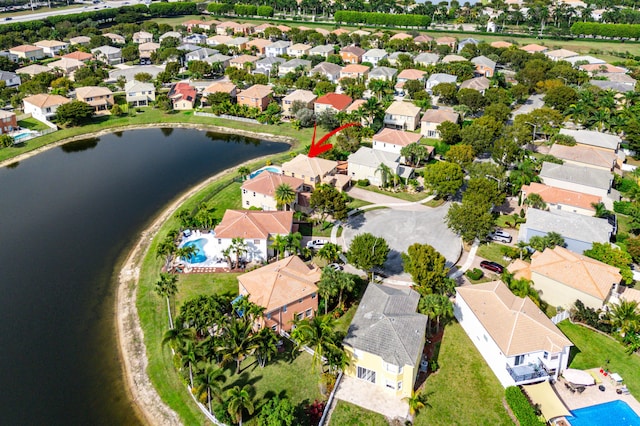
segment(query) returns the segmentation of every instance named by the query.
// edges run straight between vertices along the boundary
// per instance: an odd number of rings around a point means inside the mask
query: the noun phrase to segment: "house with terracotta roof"
[[[386,397],[399,399],[411,396],[413,391],[424,347],[427,316],[416,312],[420,296],[416,291],[410,288],[371,283],[367,287],[343,341],[344,347],[351,361],[344,371],[346,375],[365,382],[361,387],[372,384]]]
[[[173,104],[173,109],[178,110],[190,110],[194,108],[196,100],[197,93],[197,89],[187,83],[179,82],[174,85],[169,92],[168,96],[171,100]]]
[[[93,55],[89,53],[81,51],[76,51],[63,55],[62,58],[74,59],[82,62],[86,62],[91,60],[93,59]]]
[[[481,354],[500,382],[504,387],[534,383],[558,378],[567,367],[572,343],[528,297],[522,298],[515,296],[501,280],[476,285],[457,287],[454,308],[455,317]]]
[[[84,102],[93,107],[96,113],[107,111],[114,105],[114,99],[112,91],[106,87],[94,86],[88,86],[84,87],[80,87],[76,89],[76,96],[77,100]]]
[[[52,57],[56,56],[62,51],[69,47],[69,43],[64,42],[56,40],[42,40],[33,44],[42,49],[45,56]]]
[[[217,252],[221,253],[232,245],[232,239],[237,238],[243,239],[247,247],[247,251],[243,258],[248,262],[264,262],[274,255],[274,251],[270,248],[272,235],[289,235],[293,229],[293,211],[271,211],[237,210],[227,209],[220,223],[214,229],[215,238],[213,242]]]
[[[309,157],[303,154],[298,154],[296,157],[282,164],[282,170],[284,175],[296,178],[302,179],[305,184],[313,188],[320,184],[325,183],[329,184],[333,181],[336,174],[337,165],[337,161],[328,160],[317,157]]]
[[[245,66],[251,66],[260,59],[256,56],[244,54],[233,58],[229,60],[229,66],[234,67],[240,69],[246,69]]]
[[[521,186],[522,200],[526,199],[531,194],[538,194],[546,204],[549,209],[559,210],[563,210],[587,216],[594,216],[595,210],[593,205],[602,202],[602,198],[599,196],[558,188],[535,182]]]
[[[457,42],[457,39],[453,37],[443,36],[445,37],[440,37],[435,39],[436,44],[440,46],[441,45],[445,45],[450,47],[452,51],[454,50]]]
[[[413,39],[414,43],[418,44],[422,43],[429,44],[433,41],[434,41],[434,38],[428,35],[422,34],[417,36]]]
[[[424,82],[424,78],[426,73],[426,71],[419,70],[415,69],[403,69],[397,76],[397,82],[405,82],[411,80],[418,80]]]
[[[321,270],[316,266],[308,265],[297,256],[289,256],[289,257],[238,276],[239,290],[239,295],[248,297],[249,301],[264,308],[264,312],[260,326],[270,328],[277,333],[291,330],[294,321],[313,317],[318,308],[317,285],[321,277]]]
[[[484,76],[472,78],[464,81],[460,84],[460,89],[470,89],[475,90],[479,92],[484,95],[485,91],[490,87],[490,80]]]
[[[578,53],[565,49],[556,49],[558,50],[548,51],[544,52],[545,55],[553,61],[560,61],[573,57],[578,56]]]
[[[331,110],[335,112],[339,112],[344,110],[352,103],[353,99],[345,94],[328,93],[320,97],[315,101],[314,106],[314,112],[316,115],[321,113],[326,110]]]
[[[344,78],[361,79],[365,79],[368,72],[370,68],[366,65],[354,64],[348,64],[341,69],[340,75],[340,79]]]
[[[242,32],[243,30],[242,26],[235,22],[230,21],[226,21],[220,23],[216,25],[216,34],[221,35],[232,35],[238,32]]]
[[[294,210],[298,202],[298,194],[304,190],[304,182],[302,179],[268,171],[264,171],[253,178],[244,181],[241,188],[242,194],[242,204],[243,208],[248,209],[252,207],[260,208],[265,211],[271,211],[278,210],[278,204],[275,197],[276,189],[281,185],[285,184],[292,188],[296,193],[295,199],[290,205],[284,206],[284,210]]]
[[[372,145],[373,149],[394,153],[399,155],[402,148],[412,143],[417,143],[421,138],[420,134],[402,131],[389,128],[384,128],[378,133],[373,136],[373,143]]]
[[[460,55],[454,54],[449,54],[444,56],[441,60],[442,63],[465,62],[467,62],[466,58]]]
[[[55,117],[57,108],[61,105],[71,102],[72,100],[60,95],[48,94],[38,94],[36,95],[30,96],[23,99],[23,110],[25,114],[30,114],[38,120],[46,122]]]
[[[412,131],[416,130],[419,126],[420,120],[420,114],[421,108],[416,106],[412,102],[395,101],[386,109],[383,121],[384,125],[391,128]],[[418,139],[421,137],[418,134]]]
[[[19,128],[17,121],[17,117],[15,113],[7,111],[0,110],[0,134],[4,134],[12,132]]]
[[[390,39],[391,40],[398,40],[413,39],[413,36],[409,34],[400,32],[402,33],[397,33],[393,35]]]
[[[43,49],[39,47],[31,45],[19,45],[9,49],[9,53],[15,55],[19,58],[25,59],[29,61],[32,61],[44,58],[45,56]]]
[[[85,46],[89,45],[91,38],[87,36],[76,36],[78,37],[73,37],[69,39],[69,43],[72,45],[76,45]]]
[[[240,92],[237,96],[237,103],[240,105],[244,105],[257,108],[263,111],[267,108],[272,99],[273,89],[269,86],[259,84],[255,84],[247,89]]]
[[[614,152],[591,147],[581,146],[568,146],[555,143],[549,150],[549,154],[564,161],[565,163],[593,168],[602,170],[613,171],[618,157]]]
[[[271,40],[256,38],[251,40],[246,43],[246,47],[252,51],[252,53],[256,54],[263,57],[266,53],[266,47],[272,44]]]
[[[298,102],[304,105],[304,107],[313,110],[313,103],[317,97],[314,93],[308,90],[297,89],[283,98],[282,99],[282,115],[288,117],[292,116],[291,111],[294,102]]]
[[[597,310],[602,308],[609,303],[611,297],[617,289],[622,280],[619,268],[604,263],[586,256],[572,252],[560,246],[552,248],[547,248],[542,252],[533,253],[530,263],[518,260],[509,265],[508,269],[516,279],[524,278],[533,281],[533,287],[544,295],[544,300],[552,306],[561,306],[569,311],[579,299],[586,306]]]
[[[112,43],[117,44],[125,44],[126,42],[126,38],[121,35],[113,33],[105,33],[102,35],[108,38],[109,38]]]
[[[520,47],[520,49],[528,53],[543,53],[547,51],[548,47],[536,44],[530,44]]]
[[[339,53],[342,60],[346,63],[354,64],[358,64],[362,62],[362,58],[366,51],[359,47],[354,45],[350,45],[342,48]]]
[[[508,48],[512,46],[513,46],[513,44],[509,42],[503,41],[495,41],[490,43],[490,46],[496,48]]]
[[[234,100],[237,96],[237,86],[233,82],[229,81],[218,81],[213,83],[203,90],[202,95],[204,100],[208,95],[215,93],[227,93]]]
[[[350,33],[349,30],[347,30],[343,28],[339,28],[337,29],[332,31],[331,33],[336,35],[338,36],[344,34],[348,34]]]
[[[428,109],[422,117],[421,120],[421,135],[424,137],[436,139],[440,139],[440,135],[438,129],[438,127],[441,123],[446,122],[458,123],[460,115],[452,110],[439,108],[440,109]]]
[[[295,43],[297,44],[290,45],[287,49],[287,55],[298,58],[300,58],[303,56],[308,55],[310,50],[312,46],[310,45],[305,44],[301,43]]]
[[[145,31],[141,31],[133,33],[132,38],[133,43],[140,44],[146,43],[153,42],[153,34],[150,33]]]
[[[230,42],[233,38],[234,37],[225,34],[223,35],[217,35],[207,38],[206,43],[207,45],[214,46],[221,44],[225,45]]]
[[[62,58],[56,61],[50,62],[46,65],[52,70],[58,70],[62,72],[66,75],[68,75],[72,73],[79,68],[85,66],[85,63],[81,61],[69,58],[62,57]]]

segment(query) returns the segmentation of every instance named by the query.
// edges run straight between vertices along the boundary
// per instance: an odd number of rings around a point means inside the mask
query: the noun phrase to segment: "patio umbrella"
[[[595,379],[587,372],[582,370],[572,369],[565,369],[562,374],[562,375],[567,381],[576,385],[595,385]]]

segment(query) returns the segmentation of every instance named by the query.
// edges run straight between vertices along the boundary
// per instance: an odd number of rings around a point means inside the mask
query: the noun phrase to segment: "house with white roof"
[[[451,83],[455,84],[457,81],[457,76],[443,73],[435,73],[430,75],[426,83],[426,90],[431,94],[432,89],[439,84],[444,83]]]
[[[583,130],[572,130],[564,128],[558,133],[573,137],[576,141],[577,145],[587,146],[606,150],[610,150],[617,153],[620,147],[621,139],[619,136],[595,131]]]
[[[314,76],[315,74],[319,74],[326,77],[329,81],[334,83],[339,80],[342,67],[336,64],[328,62],[321,62],[309,71],[309,76]]]
[[[287,61],[283,58],[279,57],[267,57],[262,59],[255,62],[255,67],[254,73],[259,73],[267,75],[270,75],[275,66],[278,67]]]
[[[280,65],[278,72],[279,76],[283,76],[290,72],[295,72],[300,69],[304,72],[308,72],[311,68],[311,61],[302,59],[295,58],[297,59],[292,59]]]
[[[530,263],[518,259],[509,265],[508,269],[517,280],[523,278],[533,282],[533,287],[544,295],[545,302],[553,306],[561,306],[567,310],[571,309],[578,299],[586,306],[597,310],[607,306],[622,280],[619,268],[604,263],[586,256],[572,252],[559,246],[553,248],[547,248],[542,252],[534,252]]]
[[[122,61],[122,52],[120,48],[109,46],[105,46],[107,45],[92,49],[91,52],[96,59],[106,63],[110,65],[120,64]]]
[[[399,155],[402,148],[412,143],[418,143],[422,136],[419,134],[386,128],[382,128],[381,131],[373,136],[373,143],[372,145],[373,149],[394,153]]]
[[[501,383],[505,387],[535,383],[558,378],[567,367],[572,343],[528,297],[522,298],[515,296],[501,280],[476,285],[457,287],[454,308],[455,317]]]
[[[395,77],[399,70],[390,67],[378,66],[369,71],[368,76],[368,81],[378,79],[376,80],[392,81]]]
[[[208,57],[220,52],[218,50],[207,48],[199,48],[199,49],[189,52],[185,55],[185,59],[187,62],[192,61],[202,61]]]
[[[386,110],[383,122],[385,126],[396,129],[412,131],[416,130],[419,126],[420,120],[420,114],[421,108],[416,106],[412,102],[394,101]]]
[[[159,42],[162,43],[162,41],[168,38],[173,38],[179,41],[180,43],[182,40],[182,35],[180,32],[174,31],[169,31],[159,36]]]
[[[362,62],[366,62],[372,64],[373,67],[377,66],[379,62],[383,59],[387,58],[387,53],[384,49],[380,49],[374,48],[366,51],[362,57]]]
[[[379,186],[383,185],[383,176],[379,165],[384,164],[396,175],[406,179],[413,177],[413,168],[401,164],[401,158],[399,154],[365,147],[360,147],[356,152],[349,155],[348,160],[348,173],[352,181],[362,180],[367,179],[371,184]]]
[[[464,46],[471,44],[472,44],[476,46],[481,42],[479,40],[472,38],[466,38],[458,42],[457,51],[459,53],[463,50]]]
[[[69,39],[69,43],[72,45],[76,45],[85,46],[89,45],[91,38],[87,36],[76,36],[78,37],[73,37]]]
[[[308,55],[310,50],[312,46],[310,45],[305,44],[301,43],[295,43],[297,44],[290,45],[287,49],[287,53],[288,55],[293,57],[300,58],[303,56]]]
[[[547,211],[529,208],[526,214],[526,222],[520,225],[517,241],[528,242],[535,236],[543,237],[552,232],[558,233],[564,238],[567,249],[580,254],[592,248],[594,242],[603,243],[609,243],[613,234],[613,226],[605,219],[587,216],[561,210],[553,210]]]
[[[558,49],[556,50],[543,52],[549,58],[554,61],[562,61],[572,57],[578,56],[578,53],[565,49]]]

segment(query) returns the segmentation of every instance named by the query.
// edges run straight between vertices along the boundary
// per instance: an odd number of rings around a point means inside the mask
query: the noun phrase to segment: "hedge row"
[[[274,14],[274,9],[270,6],[258,6],[246,4],[239,4],[233,5],[225,3],[210,3],[207,7],[207,9],[210,13],[218,15],[224,15],[233,11],[237,16],[255,16],[272,17]]]
[[[520,388],[515,386],[506,387],[505,394],[506,400],[519,422],[521,426],[545,426],[545,423],[543,422],[537,417],[533,408]]]
[[[150,14],[154,17],[167,16],[190,15],[197,14],[198,10],[197,4],[193,2],[174,2],[170,3],[153,3],[149,5],[149,10]]]
[[[334,12],[334,18],[337,23],[357,24],[380,25],[402,27],[428,27],[432,21],[428,16],[411,14],[394,14],[371,12],[339,11]]]
[[[230,4],[224,3],[211,3],[207,6],[207,10],[211,13],[217,15],[222,15],[227,14],[234,10],[234,6]]]
[[[571,30],[572,33],[578,35],[585,35],[600,36],[612,38],[618,38],[616,37],[636,39],[640,38],[640,24],[610,24],[590,22],[577,22],[572,25]]]

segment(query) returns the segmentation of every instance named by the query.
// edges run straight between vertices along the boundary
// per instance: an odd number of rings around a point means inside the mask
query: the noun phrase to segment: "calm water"
[[[139,422],[125,394],[114,333],[114,274],[118,263],[144,227],[169,201],[188,188],[221,170],[257,156],[285,151],[288,145],[183,129],[147,129],[114,134],[53,149],[9,168],[0,168],[0,358],[2,365],[0,372],[0,425],[133,425]]]

